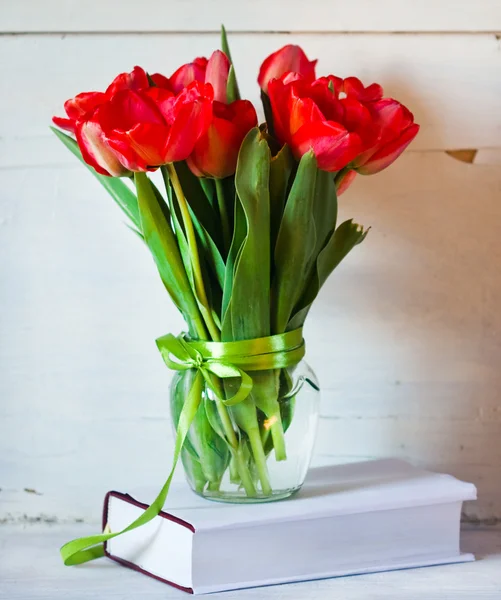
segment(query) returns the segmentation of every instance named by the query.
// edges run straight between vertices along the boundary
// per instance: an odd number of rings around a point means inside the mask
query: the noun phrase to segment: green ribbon
[[[104,543],[109,540],[143,525],[155,518],[163,508],[170,486],[187,434],[198,409],[205,383],[219,400],[227,405],[234,405],[244,400],[252,391],[253,381],[247,372],[284,368],[297,364],[305,355],[305,346],[301,328],[281,334],[250,340],[227,342],[208,342],[189,339],[184,333],[177,337],[169,334],[158,339],[157,345],[167,366],[171,369],[181,371],[192,369],[197,371],[180,415],[177,428],[172,468],[164,485],[156,498],[140,517],[119,532],[109,532],[75,539],[62,546],[60,552],[65,565],[81,564],[105,555]],[[222,397],[221,388],[214,377],[222,379],[240,379],[240,384],[235,394],[229,398]]]

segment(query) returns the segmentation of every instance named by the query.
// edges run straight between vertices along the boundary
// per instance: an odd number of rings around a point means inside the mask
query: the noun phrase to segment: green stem
[[[247,432],[252,450],[253,457],[261,484],[262,492],[265,496],[270,496],[272,493],[272,489],[269,482],[266,462],[266,458],[261,440],[259,428],[249,428]]]
[[[223,237],[224,249],[226,253],[228,252],[230,247],[231,241],[231,236],[228,213],[226,208],[224,192],[224,187],[222,179],[215,178],[215,181],[217,197],[219,212],[221,220]]]
[[[279,412],[278,414],[272,417],[273,423],[271,426],[271,432],[275,454],[276,461],[282,461],[287,459],[286,451],[286,447],[285,443],[283,426]]]
[[[221,481],[217,481],[215,482],[209,482],[208,485],[208,490],[210,491],[217,492],[221,489],[220,488]]]
[[[284,436],[284,431],[280,411],[280,406],[278,400],[280,370],[271,370],[253,373],[253,378],[254,386],[252,392],[252,398],[256,405],[266,416],[264,427],[270,431],[273,440],[273,444],[276,460],[281,461],[286,460],[286,446]]]
[[[186,232],[193,268],[193,272],[197,296],[201,306],[201,311],[213,341],[220,341],[220,332],[216,325],[212,316],[212,312],[209,304],[205,289],[194,227],[191,218],[187,202],[183,192],[181,184],[174,166],[172,163],[167,165],[167,170],[173,187],[176,194]]]
[[[251,497],[256,495],[256,490],[245,461],[227,408],[220,399],[224,393],[221,385],[216,400],[216,405],[226,438],[242,483],[247,495]],[[195,234],[187,203],[178,177],[173,164],[169,164],[166,169],[177,197],[188,239],[194,271],[194,276],[199,283],[202,294],[201,300],[205,299],[206,307],[209,308],[202,277],[199,257]],[[209,311],[203,314],[213,340],[220,341],[220,334]],[[206,340],[208,336],[203,325],[201,327],[197,326],[199,339]]]
[[[217,408],[227,440],[232,450],[232,457],[235,462],[235,466],[239,474],[243,486],[248,496],[256,496],[256,490],[250,474],[241,451],[240,445],[233,427],[233,425],[226,406],[224,404],[219,398],[216,398],[216,404]]]

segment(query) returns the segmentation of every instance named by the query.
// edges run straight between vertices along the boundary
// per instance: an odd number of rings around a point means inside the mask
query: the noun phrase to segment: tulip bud
[[[205,82],[211,84],[214,90],[214,100],[227,104],[227,89],[228,77],[231,65],[231,64],[227,56],[221,51],[215,50],[208,61],[205,76]]]
[[[270,80],[280,78],[285,74],[290,72],[300,74],[307,81],[312,81],[316,78],[315,71],[315,67],[317,60],[309,61],[303,50],[299,46],[291,45],[287,45],[266,58],[261,66],[258,78],[259,85],[264,92],[268,94],[268,84]]]

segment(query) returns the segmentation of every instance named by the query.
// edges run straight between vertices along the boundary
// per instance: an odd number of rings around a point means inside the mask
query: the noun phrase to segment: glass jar
[[[311,459],[318,421],[320,392],[315,374],[304,360],[292,367],[274,370],[247,372],[253,378],[253,389],[245,401],[233,406],[226,406],[204,383],[197,412],[186,439],[181,456],[187,480],[196,493],[208,499],[236,503],[273,501],[288,497],[302,487]],[[173,423],[176,428],[184,401],[192,387],[196,371],[190,370],[176,373],[171,383],[170,403]],[[220,397],[231,398],[240,382],[226,379],[222,384]]]

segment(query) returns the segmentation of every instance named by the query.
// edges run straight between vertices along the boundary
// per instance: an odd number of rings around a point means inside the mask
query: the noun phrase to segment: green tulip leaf
[[[221,333],[223,341],[231,341],[233,333],[232,329],[231,312],[228,308],[230,304],[232,291],[235,265],[237,264],[247,231],[247,224],[245,215],[241,203],[235,194],[234,223],[233,236],[226,263],[223,289],[222,308],[222,328]]]
[[[241,146],[238,158],[235,179],[237,197],[246,219],[246,234],[235,260],[231,298],[228,308],[231,315],[232,340],[252,339],[270,335],[270,272],[271,266],[270,237],[270,203],[269,184],[271,153],[267,142],[257,127],[248,133]],[[269,417],[275,417],[271,431],[278,461],[286,458],[285,447],[278,403],[278,372],[271,370],[253,374],[254,388],[249,397],[239,404],[231,407],[231,413],[236,424],[247,433],[263,490],[268,486],[264,453],[258,424],[256,406]],[[225,384],[226,390],[231,384]]]
[[[95,169],[85,163],[78,145],[76,141],[68,135],[53,127],[49,127],[65,146],[85,165],[107,191],[116,203],[133,223],[138,230],[140,230],[140,220],[137,197],[121,178],[110,177],[99,174]]]
[[[240,95],[236,78],[234,67],[235,66],[231,65],[229,70],[227,82],[227,87],[226,91],[227,97],[227,103],[229,104],[237,100],[240,100]]]
[[[270,99],[268,95],[261,89],[261,100],[265,117],[266,122],[268,131],[270,136],[275,137],[274,125],[273,118],[273,114]]]
[[[237,81],[227,37],[227,33],[223,24],[221,27],[221,48],[228,58],[231,64],[230,70],[228,75],[227,86],[227,102],[228,104],[232,102],[241,98]]]
[[[333,175],[331,173],[318,169],[315,185],[315,195],[313,211],[313,216],[315,221],[316,235],[316,244],[313,253],[314,260],[325,246],[330,236],[336,227],[338,207],[336,188]]]
[[[315,200],[315,185],[318,170],[314,153],[310,151],[304,155],[301,159],[297,173],[286,203],[281,222],[274,254],[275,266],[272,295],[274,302],[272,309],[272,330],[274,334],[283,333],[286,329],[293,310],[299,300],[304,289],[308,266],[315,248],[316,240],[315,222],[312,216]]]
[[[180,253],[184,267],[194,295],[197,296],[191,255],[188,242],[186,238],[185,232],[182,226],[178,212],[178,207],[174,206],[174,202],[171,194],[169,206],[170,206],[170,213],[178,243]]]
[[[360,225],[355,222],[351,219],[342,223],[335,231],[322,252],[320,253],[317,263],[317,270],[319,282],[319,288],[321,288],[331,273],[356,245],[360,244],[367,236],[369,229],[365,229]]]
[[[202,401],[199,405],[195,418],[189,432],[188,436],[191,443],[197,452],[202,470],[208,481],[212,483],[218,483],[221,479],[225,471],[229,464],[230,454],[226,441],[212,428],[210,420],[206,412],[206,403]]]
[[[222,291],[224,287],[225,269],[226,269],[224,261],[218,247],[203,226],[197,221],[192,213],[192,217],[198,238],[200,242],[203,251],[203,255],[211,270],[219,287]]]
[[[175,237],[168,218],[166,218],[167,206],[161,207],[158,198],[154,192],[146,173],[136,173],[135,178],[141,222],[141,231],[155,261],[162,280],[174,303],[184,315],[188,322],[197,319],[199,312]],[[195,334],[192,327],[190,333]]]
[[[349,220],[342,223],[331,235],[325,246],[320,253],[316,261],[316,266],[310,278],[304,294],[299,303],[295,308],[293,317],[288,325],[288,329],[291,330],[302,326],[310,309],[312,304],[326,280],[332,272],[355,246],[361,243],[367,235],[368,231],[361,226],[353,222],[353,220]]]
[[[200,185],[202,188],[211,207],[215,210],[216,204],[217,203],[216,196],[216,192],[214,182],[211,178],[200,177],[199,180]]]
[[[288,146],[284,145],[276,155],[271,159],[270,168],[270,181],[269,185],[270,195],[270,240],[272,252],[274,250],[277,237],[280,226],[287,196],[290,176],[295,165],[295,161]]]
[[[270,331],[270,201],[269,194],[270,150],[267,143],[261,136],[258,128],[254,128],[248,133],[241,146],[238,158],[235,181],[238,198],[246,218],[247,230],[234,271],[231,299],[231,315],[233,336],[234,340],[250,339],[269,335]]]

